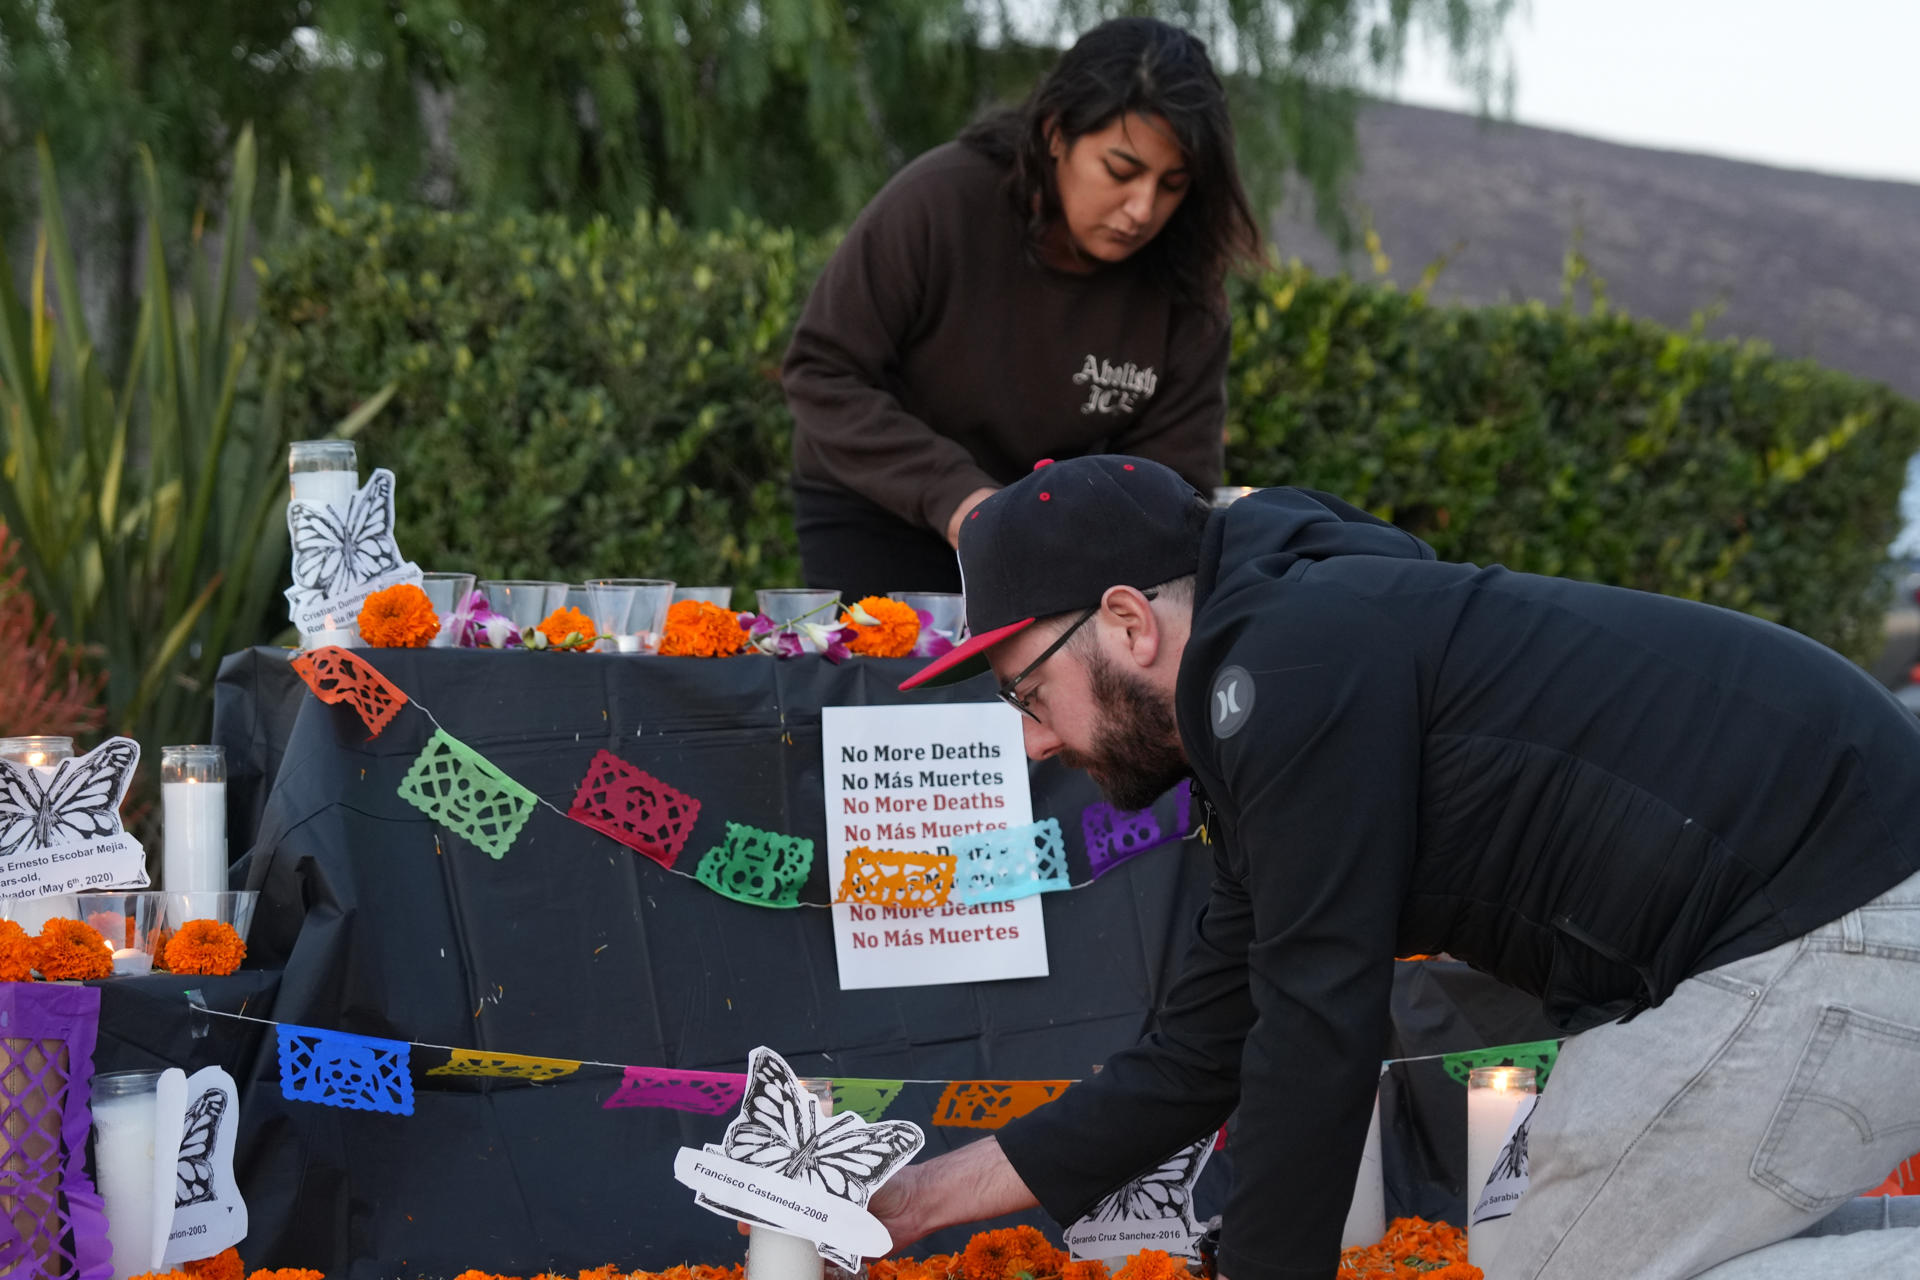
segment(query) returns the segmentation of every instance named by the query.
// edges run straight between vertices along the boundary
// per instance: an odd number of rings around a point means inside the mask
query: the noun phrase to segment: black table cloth
[[[214,736],[228,753],[236,882],[261,891],[248,962],[276,973],[247,1011],[291,1023],[422,1043],[619,1064],[738,1071],[755,1044],[774,1046],[804,1075],[924,1080],[1076,1078],[1147,1030],[1205,893],[1210,860],[1199,841],[1167,843],[1073,892],[1044,894],[1049,977],[846,993],[838,988],[829,911],[743,906],[542,806],[503,858],[495,859],[425,817],[396,790],[436,723],[563,811],[595,752],[604,748],[703,802],[680,866],[689,870],[732,821],[815,840],[817,857],[803,899],[827,900],[820,708],[989,697],[985,679],[916,697],[894,691],[912,661],[708,660],[444,650],[360,651],[414,701],[375,739],[350,709],[314,700],[277,649],[231,654],[220,671]],[[240,1060],[243,1106],[237,1169],[251,1210],[248,1265],[318,1267],[333,1277],[452,1274],[469,1267],[510,1274],[737,1259],[741,1241],[671,1178],[674,1149],[717,1139],[725,1118],[646,1109],[602,1110],[620,1074],[591,1068],[546,1084],[427,1076],[417,1053],[411,1117],[328,1108],[281,1097],[273,1037],[254,1025],[196,1014],[211,1024],[203,1039],[166,1048]],[[1386,1098],[1388,1212],[1458,1213],[1464,1150],[1464,1093],[1430,1062],[1395,1071]],[[1458,965],[1405,965],[1396,991],[1397,1055],[1462,1050],[1547,1034],[1527,1005]],[[1045,761],[1030,768],[1034,816],[1060,819],[1075,884],[1090,879],[1079,814],[1098,794],[1084,777]],[[981,1135],[928,1124],[940,1084],[909,1084],[887,1113],[927,1127],[929,1155]],[[1231,1160],[1221,1157],[1203,1184],[1202,1201],[1216,1201]],[[967,1231],[930,1239],[917,1252],[958,1247]],[[1156,813],[1171,831],[1174,804],[1163,799]]]

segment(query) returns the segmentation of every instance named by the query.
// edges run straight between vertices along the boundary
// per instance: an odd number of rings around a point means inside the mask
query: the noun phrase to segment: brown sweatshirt
[[[1136,258],[1082,275],[1040,266],[1027,251],[1025,228],[1003,192],[1004,169],[972,148],[953,142],[930,151],[902,170],[861,213],[813,289],[786,356],[782,380],[794,423],[795,487],[816,492],[854,491],[911,524],[944,533],[948,519],[968,492],[1015,481],[1041,459],[1120,451],[1163,462],[1205,492],[1219,482],[1223,464],[1224,378],[1230,338],[1225,321],[1173,301]]]

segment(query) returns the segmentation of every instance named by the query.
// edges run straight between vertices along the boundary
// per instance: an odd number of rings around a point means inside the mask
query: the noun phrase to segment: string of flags
[[[1184,838],[1190,826],[1189,794],[1180,788],[1172,827],[1164,829],[1153,810],[1126,811],[1098,801],[1082,810],[1079,826],[1092,875],[1083,883],[1070,880],[1065,834],[1057,818],[955,837],[947,854],[855,848],[830,902],[803,901],[800,894],[816,858],[813,839],[727,821],[722,839],[686,867],[682,859],[702,808],[700,800],[605,749],[596,752],[565,811],[541,797],[449,733],[433,714],[351,650],[329,646],[293,657],[292,668],[320,701],[353,708],[373,738],[379,736],[409,704],[425,715],[435,728],[398,787],[399,794],[428,817],[497,859],[505,858],[536,808],[542,806],[732,900],[764,908],[824,907],[844,902],[872,907],[925,909],[950,904],[979,905],[1083,887],[1138,855]]]
[[[546,1085],[588,1071],[619,1080],[602,1109],[650,1108],[716,1116],[731,1113],[739,1104],[748,1079],[747,1074],[612,1063],[447,1046],[358,1035],[208,1008],[195,992],[187,996],[197,1013],[274,1028],[282,1090],[285,1098],[344,1109],[413,1115],[416,1086],[441,1078],[482,1078]],[[1078,1080],[950,1080],[906,1078],[830,1077],[835,1112],[852,1110],[869,1123],[878,1123],[909,1085],[942,1087],[932,1109],[932,1123],[937,1127],[995,1130],[1060,1096]],[[1503,1065],[1535,1068],[1543,1085],[1557,1058],[1560,1041],[1550,1040],[1385,1060],[1381,1067],[1435,1061],[1463,1087],[1474,1068]]]

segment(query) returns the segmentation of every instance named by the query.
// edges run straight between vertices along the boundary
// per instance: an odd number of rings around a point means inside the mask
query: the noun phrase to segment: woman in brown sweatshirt
[[[808,585],[841,589],[844,599],[903,590],[960,590],[953,545],[961,521],[981,498],[1047,459],[1110,451],[1146,456],[1172,467],[1204,493],[1220,480],[1228,329],[1222,280],[1234,257],[1256,251],[1259,234],[1238,176],[1225,94],[1200,40],[1155,19],[1107,21],[1078,40],[1022,106],[992,114],[903,169],[861,213],[814,288],[786,356],[782,380],[793,417],[796,526]]]

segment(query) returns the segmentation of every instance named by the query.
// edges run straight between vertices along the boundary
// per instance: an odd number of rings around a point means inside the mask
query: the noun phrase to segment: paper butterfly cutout
[[[1061,1081],[957,1081],[949,1083],[935,1105],[932,1121],[936,1126],[990,1129],[997,1129],[1051,1101],[1065,1091],[1074,1082]]]
[[[751,1052],[746,1088],[739,1115],[729,1124],[720,1146],[711,1149],[730,1158],[815,1187],[863,1209],[872,1193],[920,1150],[926,1138],[917,1126],[900,1120],[869,1124],[851,1111],[826,1120],[789,1065],[774,1051],[762,1045]],[[847,1271],[858,1272],[861,1258],[825,1243],[816,1246],[821,1255]],[[695,1198],[704,1208],[736,1213],[749,1222],[764,1221],[735,1205],[720,1204],[703,1194]]]
[[[357,711],[373,737],[379,736],[410,698],[368,662],[337,646],[326,646],[293,658],[290,665],[319,700],[329,704],[347,703]]]
[[[178,1158],[175,1207],[179,1208],[213,1201],[215,1175],[213,1162],[220,1126],[227,1108],[227,1094],[217,1087],[206,1090],[187,1110],[183,1137]]]
[[[603,749],[595,753],[567,815],[671,870],[691,834],[702,803]]]
[[[295,500],[288,505],[287,518],[292,545],[294,589],[289,594],[298,606],[343,595],[354,587],[400,567],[405,563],[394,539],[394,475],[389,469],[375,469],[366,484],[356,492],[344,513],[328,505]]]
[[[1175,1154],[1156,1168],[1130,1181],[1101,1200],[1084,1218],[1089,1221],[1154,1220],[1182,1218],[1198,1233],[1199,1227],[1192,1213],[1192,1191],[1213,1150],[1214,1134],[1210,1134]]]
[[[57,764],[52,778],[44,783],[35,768],[0,760],[0,857],[9,857],[18,852],[91,841],[122,833],[120,807],[139,761],[140,749],[133,740],[116,736],[83,755]]]
[[[918,910],[946,904],[953,889],[956,861],[954,855],[872,850],[862,846],[847,852],[838,902]]]

